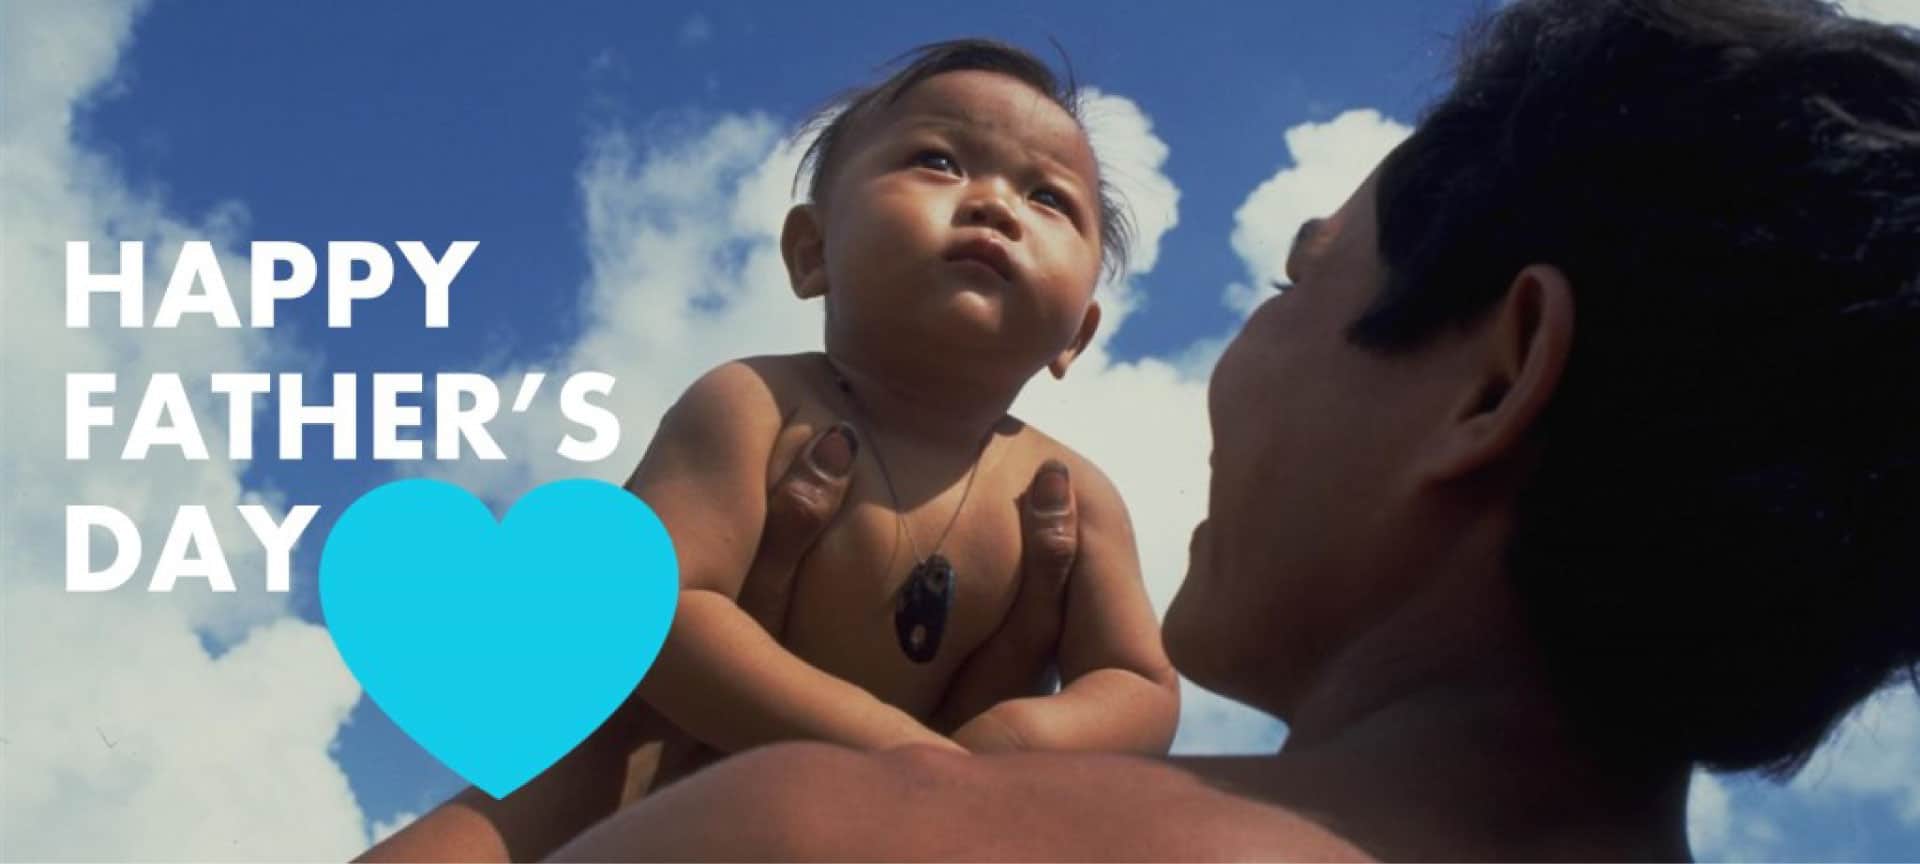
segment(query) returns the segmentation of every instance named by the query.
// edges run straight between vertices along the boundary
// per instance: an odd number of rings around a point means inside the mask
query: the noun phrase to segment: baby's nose
[[[963,224],[982,226],[996,230],[1012,239],[1018,239],[1020,234],[1020,226],[1017,218],[1010,207],[998,196],[984,195],[968,201],[962,214]]]

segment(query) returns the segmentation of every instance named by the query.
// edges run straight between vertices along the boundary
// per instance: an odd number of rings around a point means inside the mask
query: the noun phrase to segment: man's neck
[[[1603,758],[1582,745],[1554,698],[1544,665],[1509,598],[1469,597],[1471,582],[1436,579],[1428,596],[1413,599],[1390,620],[1334,659],[1290,712],[1293,726],[1279,755],[1240,766],[1241,781],[1269,799],[1308,815],[1386,858],[1685,858],[1688,854],[1685,828],[1686,766],[1640,766]]]

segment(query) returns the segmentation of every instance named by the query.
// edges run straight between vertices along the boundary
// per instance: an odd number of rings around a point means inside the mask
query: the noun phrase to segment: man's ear
[[[825,295],[827,287],[827,277],[824,262],[824,234],[819,220],[820,212],[814,204],[801,204],[790,209],[783,226],[780,243],[781,251],[794,294],[801,299],[809,299]]]
[[[1470,383],[1450,417],[1443,445],[1431,453],[1433,473],[1446,477],[1462,477],[1502,461],[1525,449],[1561,383],[1574,340],[1575,306],[1572,286],[1562,271],[1552,265],[1538,264],[1521,269],[1485,323],[1474,331],[1468,365]]]
[[[1097,301],[1090,301],[1078,331],[1072,343],[1052,360],[1047,366],[1051,373],[1056,379],[1062,379],[1073,362],[1086,348],[1097,331],[1101,317],[1101,308]]]

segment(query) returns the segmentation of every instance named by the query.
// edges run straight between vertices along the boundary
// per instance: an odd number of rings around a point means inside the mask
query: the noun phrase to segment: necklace
[[[957,574],[951,563],[939,550],[964,509],[992,432],[991,426],[977,449],[958,505],[925,558],[921,557],[910,527],[906,522],[897,491],[875,436],[863,433],[883,477],[896,518],[897,530],[905,536],[915,564],[896,594],[894,608],[894,627],[900,649],[915,663],[928,663],[937,655],[957,590]],[[864,421],[864,407],[848,381],[828,358],[827,363],[838,387],[848,398],[855,410],[856,420]]]

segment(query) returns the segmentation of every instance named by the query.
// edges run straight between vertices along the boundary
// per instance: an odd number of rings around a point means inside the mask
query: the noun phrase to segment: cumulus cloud
[[[1717,777],[1697,772],[1690,797],[1689,830],[1696,855],[1704,860],[1735,861],[1774,860],[1907,860],[1920,837],[1920,791],[1913,779],[1920,776],[1920,699],[1905,682],[1880,692],[1859,706],[1791,783],[1780,785],[1752,776]]]
[[[1294,235],[1307,220],[1324,216],[1338,209],[1391,150],[1409,135],[1412,129],[1371,109],[1350,110],[1325,123],[1308,123],[1293,127],[1284,135],[1289,163],[1253,191],[1236,212],[1231,244],[1247,269],[1248,281],[1229,285],[1224,300],[1228,306],[1248,315],[1270,292],[1269,283],[1284,280],[1285,263]]]
[[[1182,677],[1181,684],[1181,718],[1171,750],[1174,754],[1200,755],[1270,754],[1278,751],[1286,736],[1286,727],[1277,719],[1200,687]]]
[[[1877,694],[1859,705],[1793,781],[1783,786],[1751,776],[1713,778],[1697,774],[1690,818],[1696,854],[1704,860],[1741,861],[1768,860],[1909,860],[1920,839],[1920,789],[1913,781],[1920,773],[1920,699],[1904,681]]]
[[[420,814],[408,811],[396,814],[392,819],[375,821],[371,828],[371,842],[377,844],[392,836],[418,819]]]
[[[1911,27],[1920,28],[1920,0],[1840,0],[1839,5],[1848,15]]]
[[[362,815],[328,747],[359,695],[359,687],[338,662],[325,631],[286,616],[260,626],[216,659],[210,657],[179,610],[133,603],[77,603],[46,589],[7,591],[7,696],[3,854],[9,860],[304,860],[350,857],[367,843]]]
[[[1688,799],[1688,836],[1696,855],[1713,855],[1724,848],[1729,830],[1728,794],[1723,784],[1713,775],[1703,772],[1696,772],[1690,785]]]
[[[1795,780],[1792,788],[1810,797],[1856,803],[1880,802],[1899,822],[1920,833],[1920,747],[1920,698],[1910,686],[1898,685],[1882,691],[1861,705]]]
[[[107,298],[97,301],[95,329],[64,328],[64,241],[93,240],[96,270],[116,270],[118,240],[145,241],[148,285],[163,284],[183,240],[212,239],[229,275],[247,271],[228,251],[246,222],[244,209],[230,205],[192,219],[173,214],[161,200],[130,191],[109,162],[73,143],[74,111],[109,85],[139,9],[131,3],[10,3],[0,6],[0,81],[7,110],[0,113],[0,282],[7,292],[0,327],[0,405],[6,416],[0,459],[0,665],[7,705],[1,715],[0,854],[23,859],[265,859],[348,856],[366,842],[362,817],[328,748],[359,692],[322,630],[288,615],[285,595],[264,592],[265,561],[233,505],[262,502],[282,516],[280,504],[241,484],[239,467],[220,458],[193,463],[163,449],[138,465],[117,460],[122,431],[96,431],[92,462],[65,460],[63,377],[69,371],[117,372],[116,417],[124,428],[150,373],[167,370],[204,383],[206,372],[299,367],[300,355],[250,330],[221,331],[200,320],[170,331],[119,329]],[[127,589],[102,595],[65,593],[64,505],[106,503],[128,514],[145,538],[145,564]],[[143,583],[178,505],[208,505],[240,590],[218,596],[190,578],[170,594],[148,594]],[[202,425],[216,458],[224,452],[226,429]],[[222,417],[211,398],[193,400],[198,417]]]
[[[1157,262],[1160,240],[1178,224],[1179,189],[1164,172],[1164,164],[1170,152],[1166,143],[1154,134],[1151,119],[1131,99],[1106,94],[1096,88],[1085,88],[1079,108],[1091,139],[1095,141],[1102,177],[1119,191],[1135,232],[1128,273],[1122,275],[1121,286],[1128,277],[1150,272]]]

